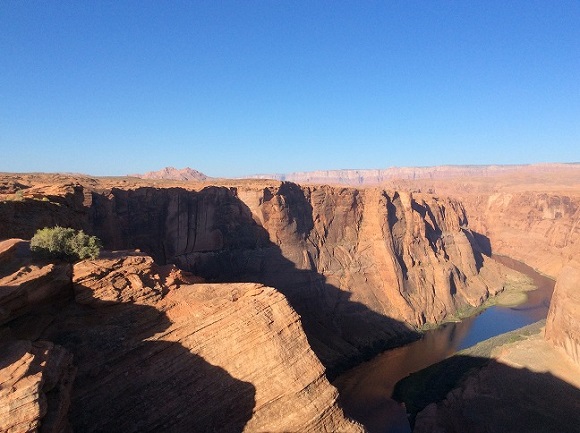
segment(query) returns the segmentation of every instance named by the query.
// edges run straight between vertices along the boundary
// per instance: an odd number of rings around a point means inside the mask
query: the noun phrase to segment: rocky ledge
[[[336,403],[338,392],[327,382],[323,367],[308,345],[299,317],[279,291],[256,283],[224,284],[205,284],[171,266],[157,266],[149,256],[137,253],[115,253],[96,260],[77,263],[72,270],[72,290],[61,288],[71,295],[66,303],[52,303],[51,296],[31,310],[23,310],[0,328],[2,351],[0,357],[0,430],[5,431],[62,431],[66,429],[66,414],[74,431],[184,431],[208,432],[277,431],[363,431],[360,426],[346,419]],[[1,292],[23,289],[35,294],[33,279],[23,286],[19,279],[30,262],[22,267],[5,268],[1,277],[12,282],[0,288]],[[15,246],[22,245],[20,241],[8,241]]]

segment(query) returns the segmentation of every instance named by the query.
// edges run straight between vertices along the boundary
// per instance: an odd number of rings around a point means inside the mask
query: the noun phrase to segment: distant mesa
[[[382,169],[357,169],[325,170],[302,172],[261,174],[253,175],[247,178],[270,179],[300,183],[319,184],[339,184],[353,186],[377,185],[396,180],[412,181],[419,180],[454,179],[470,177],[490,178],[505,175],[533,175],[556,172],[561,173],[578,173],[579,163],[540,163],[542,164],[518,165],[451,165],[420,167],[393,167]]]
[[[192,169],[188,167],[181,169],[177,169],[173,167],[166,167],[158,171],[153,171],[142,174],[134,174],[129,176],[145,179],[162,179],[167,180],[190,181],[202,181],[210,179],[208,176],[196,170]]]

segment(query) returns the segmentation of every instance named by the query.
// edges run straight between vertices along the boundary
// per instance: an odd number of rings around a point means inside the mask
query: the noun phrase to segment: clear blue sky
[[[497,164],[580,161],[580,1],[363,1],[143,1],[25,1],[1,0],[0,5],[0,171],[62,171],[109,175],[143,172],[169,166],[190,166],[213,176],[237,176],[249,174],[347,168],[377,168],[450,164]]]

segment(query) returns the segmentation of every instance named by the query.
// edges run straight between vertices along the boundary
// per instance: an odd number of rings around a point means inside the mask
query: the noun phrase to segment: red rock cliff
[[[466,309],[480,305],[489,295],[501,290],[506,270],[481,253],[474,234],[469,230],[464,209],[458,201],[426,195],[382,190],[318,186],[303,187],[290,183],[270,182],[259,185],[242,183],[229,187],[210,186],[198,191],[175,188],[144,187],[99,189],[87,184],[70,187],[67,194],[50,198],[46,202],[35,200],[0,208],[0,216],[6,223],[5,230],[19,233],[29,231],[40,221],[66,222],[76,214],[75,224],[100,237],[109,249],[140,249],[149,253],[160,263],[173,263],[210,281],[242,281],[262,283],[280,289],[301,316],[311,344],[327,367],[334,369],[368,352],[401,342],[401,337],[410,337],[409,327],[438,322]]]

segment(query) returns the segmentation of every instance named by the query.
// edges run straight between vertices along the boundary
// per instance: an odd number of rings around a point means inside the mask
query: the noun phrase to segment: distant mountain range
[[[142,174],[134,174],[129,176],[136,177],[144,179],[164,179],[168,180],[191,181],[203,181],[211,178],[196,170],[192,169],[188,167],[181,169],[177,169],[173,167],[166,167],[158,171],[153,171]]]
[[[519,165],[452,165],[425,167],[392,167],[384,169],[351,169],[296,172],[286,174],[280,173],[251,175],[243,178],[250,179],[271,179],[299,183],[322,184],[340,184],[354,186],[379,184],[393,180],[444,179],[467,177],[484,177],[514,174],[530,175],[558,171],[577,171],[580,166],[580,163],[543,163],[541,164]],[[173,167],[167,167],[158,171],[154,171],[143,174],[136,174],[130,176],[146,179],[162,179],[184,181],[204,181],[212,178],[196,170],[189,168],[177,169]]]

